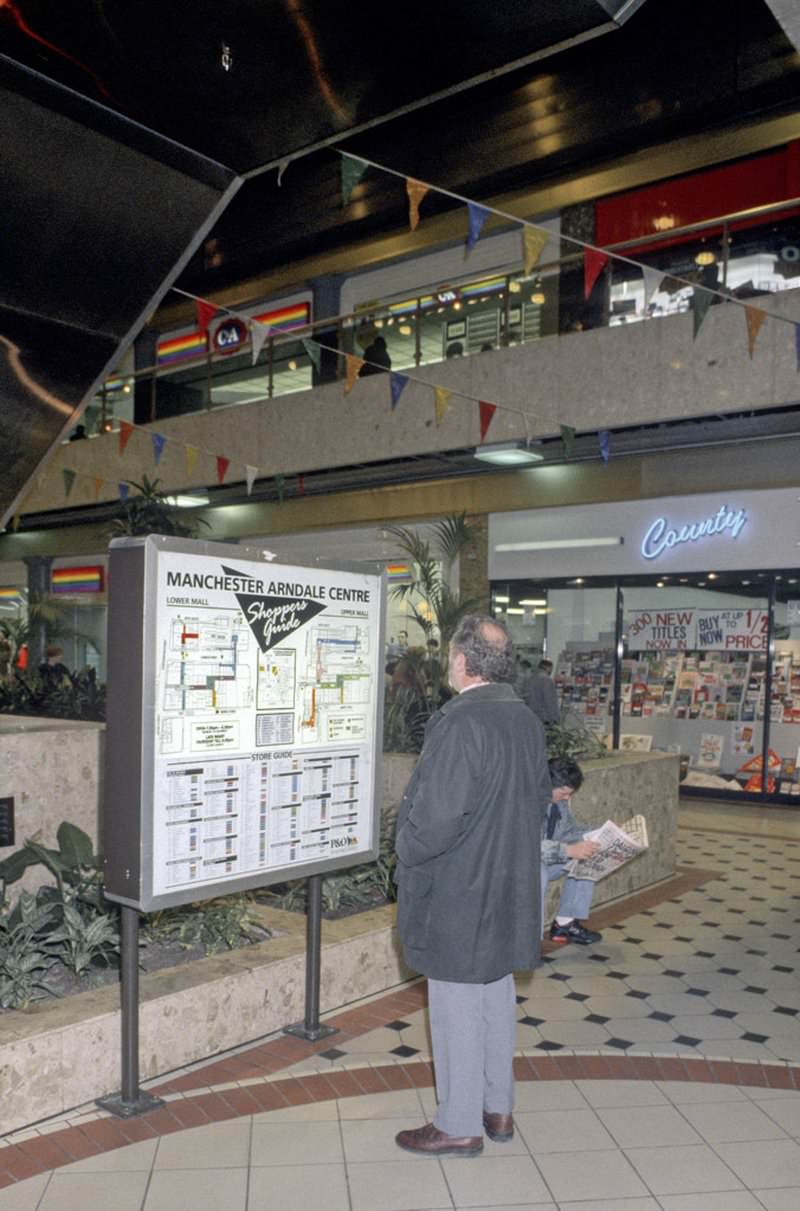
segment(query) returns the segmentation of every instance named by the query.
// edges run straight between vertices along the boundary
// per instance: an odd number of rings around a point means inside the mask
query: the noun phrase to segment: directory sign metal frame
[[[345,868],[377,857],[381,790],[385,576],[379,564],[275,564],[268,553],[255,548],[150,535],[112,541],[109,560],[108,695],[103,844],[107,898],[146,911]]]

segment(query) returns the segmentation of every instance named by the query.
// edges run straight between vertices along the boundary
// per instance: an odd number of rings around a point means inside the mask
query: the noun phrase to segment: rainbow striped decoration
[[[77,566],[54,569],[51,574],[51,592],[56,593],[95,593],[104,591],[104,569],[102,565],[96,566]]]
[[[207,332],[194,331],[183,335],[163,340],[158,343],[157,356],[157,365],[172,364],[194,358],[205,356],[207,349]]]
[[[179,363],[200,357],[205,357],[208,348],[206,332],[195,331],[162,340],[158,343],[157,362],[159,366]],[[308,301],[254,315],[252,319],[270,328],[275,332],[287,331],[309,324],[310,308]]]
[[[303,302],[275,310],[257,314],[251,317],[256,321],[269,327],[275,331],[286,331],[308,324],[310,310],[308,302]]]
[[[0,586],[0,602],[6,602],[16,600],[22,601],[22,590],[15,586]]]
[[[404,563],[390,563],[386,565],[387,582],[394,583],[411,580],[411,571],[408,565]]]

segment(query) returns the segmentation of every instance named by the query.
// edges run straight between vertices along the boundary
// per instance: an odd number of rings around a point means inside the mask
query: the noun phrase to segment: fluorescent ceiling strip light
[[[545,540],[498,544],[494,549],[499,552],[528,551],[539,550],[552,550],[572,548],[606,547],[623,545],[624,539],[620,537],[598,537],[596,538]]]

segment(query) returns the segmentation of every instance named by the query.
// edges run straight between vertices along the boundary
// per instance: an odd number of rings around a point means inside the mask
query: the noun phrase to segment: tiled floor
[[[606,910],[600,946],[557,950],[534,976],[520,981],[517,1134],[510,1144],[489,1144],[477,1160],[416,1158],[395,1148],[395,1131],[430,1119],[433,1107],[423,982],[334,1016],[341,1033],[315,1046],[282,1035],[152,1084],[168,1099],[164,1109],[125,1123],[90,1107],[0,1141],[0,1211],[206,1211],[273,1211],[436,1211],[464,1207],[605,1211],[797,1211],[800,1206],[800,964],[800,826],[789,813],[712,814],[706,809],[683,811],[678,858],[687,877],[621,913]]]

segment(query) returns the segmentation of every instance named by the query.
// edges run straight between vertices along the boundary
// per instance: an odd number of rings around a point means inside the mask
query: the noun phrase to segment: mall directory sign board
[[[377,857],[381,772],[385,577],[378,565],[277,564],[259,549],[152,535],[112,541],[109,564],[108,691],[103,846],[107,898],[146,911],[343,868]]]

